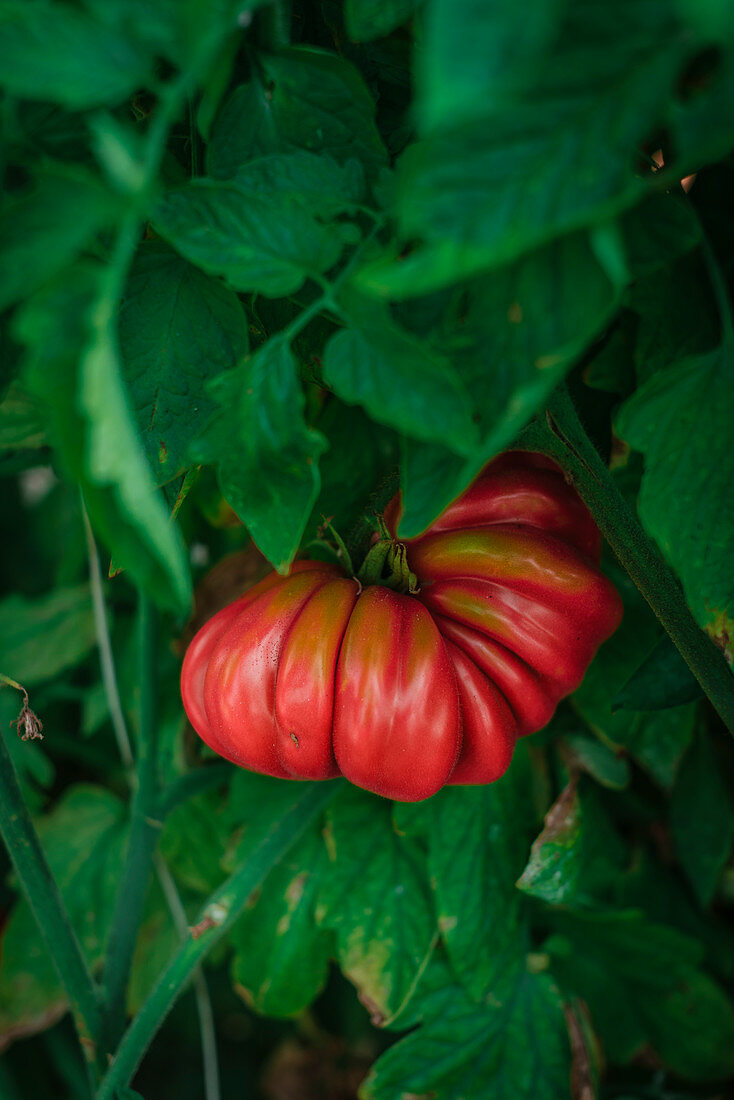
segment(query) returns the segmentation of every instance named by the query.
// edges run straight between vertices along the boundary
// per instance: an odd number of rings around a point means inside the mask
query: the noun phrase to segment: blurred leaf
[[[545,974],[519,973],[514,969],[498,980],[482,1005],[478,1007],[444,967],[444,983],[421,1001],[423,1025],[382,1054],[361,1089],[366,1100],[394,1100],[399,1096],[435,1096],[445,1100],[507,1100],[530,1097],[534,1100],[555,1100],[568,1094],[570,1071],[570,1051],[560,995],[555,985]]]
[[[360,997],[377,1025],[395,1015],[410,995],[434,948],[435,922],[426,883],[425,857],[413,841],[399,837],[392,825],[390,803],[351,787],[333,805],[327,813],[326,845],[331,863],[330,873],[324,877],[317,907],[317,918],[321,926],[336,932],[338,961],[345,975],[356,985]]]
[[[533,5],[532,12],[524,11],[509,0],[497,0],[488,6],[479,0],[434,0],[427,5],[424,48],[418,58],[418,72],[422,94],[419,99],[421,120],[424,131],[456,124],[497,109],[536,77],[537,67],[545,49],[555,38],[567,0],[540,0]]]
[[[78,169],[56,166],[41,173],[35,178],[32,189],[17,198],[9,198],[0,208],[0,310],[34,291],[70,263],[91,239],[119,211],[119,203],[93,176]],[[2,24],[2,8],[0,4],[0,28]]]
[[[645,711],[663,709],[694,701],[704,695],[701,687],[669,636],[664,634],[631,677],[618,692],[612,704],[613,710]]]
[[[650,1042],[668,1068],[679,1075],[703,1082],[728,1077],[734,1070],[734,1009],[722,989],[697,967],[702,954],[699,943],[671,928],[649,922],[634,911],[590,915],[565,913],[559,910],[553,917],[553,924],[561,931],[544,945],[552,960],[552,969],[560,984],[585,1000],[610,1060],[626,1061]]]
[[[670,807],[670,819],[674,842],[679,858],[701,904],[706,907],[713,898],[720,874],[730,854],[734,837],[734,804],[725,782],[713,742],[703,730],[699,729],[692,745],[684,758],[672,792]]]
[[[53,678],[63,671],[73,667],[86,657],[95,645],[96,635],[89,586],[85,584],[74,588],[57,588],[41,598],[27,599],[20,595],[11,595],[0,602],[0,670],[28,688]]]
[[[730,445],[730,427],[734,417],[734,350],[727,344],[710,354],[690,358],[652,378],[625,403],[617,419],[618,433],[645,456],[645,469],[639,501],[640,518],[680,576],[688,604],[701,625],[729,656],[733,656],[734,583],[731,566],[734,543],[734,517],[730,505],[730,488],[734,478],[734,452]],[[705,432],[696,429],[705,423]]]
[[[157,231],[189,260],[210,274],[222,275],[234,290],[260,292],[272,297],[282,297],[296,292],[309,276],[328,270],[339,258],[346,243],[355,243],[359,234],[354,226],[340,222],[327,225],[319,218],[330,218],[338,211],[353,204],[353,183],[335,163],[324,164],[315,180],[311,161],[302,154],[294,154],[294,159],[265,157],[250,166],[234,180],[228,182],[198,178],[182,188],[168,192],[156,207],[153,220]],[[305,190],[301,193],[297,180],[305,168]]]
[[[150,78],[151,57],[140,45],[67,3],[29,3],[24,0],[3,0],[0,4],[0,83],[13,95],[30,99],[49,100],[73,109],[119,103]]]
[[[22,449],[37,449],[46,445],[47,441],[39,404],[19,386],[11,383],[0,405],[0,452]]]
[[[71,279],[68,275],[28,301],[18,316],[17,333],[28,347],[27,374],[29,388],[45,405],[51,435],[68,472],[80,484],[93,527],[105,541],[120,568],[128,569],[133,577],[160,605],[187,611],[191,598],[190,575],[182,540],[156,493],[133,421],[119,367],[115,339],[102,312],[101,319],[94,312],[99,305],[100,270],[91,266],[78,266]]]
[[[524,892],[554,905],[593,906],[613,892],[615,881],[622,869],[625,854],[625,848],[591,786],[574,781],[565,788],[547,815],[543,831],[534,842],[529,861],[517,885]]]
[[[206,381],[241,361],[248,349],[247,319],[235,294],[185,261],[160,242],[143,242],[132,270],[121,309],[119,336],[122,364],[138,425],[154,475],[161,484],[185,469],[189,444],[206,424],[217,407],[206,391]]]
[[[344,16],[348,35],[353,41],[360,42],[370,41],[388,35],[407,21],[421,5],[422,0],[346,0]]]
[[[280,1017],[298,1015],[313,1001],[326,982],[329,960],[334,951],[332,935],[317,926],[315,920],[316,897],[326,874],[331,873],[321,830],[314,828],[305,834],[294,853],[271,872],[262,887],[229,934],[234,950],[232,976],[236,989],[249,1006],[266,1015]]]
[[[101,961],[115,905],[120,868],[125,851],[127,824],[124,805],[109,792],[99,787],[80,784],[67,789],[54,810],[37,822],[38,832],[51,869],[57,881],[72,924],[76,931],[90,966],[95,967]],[[0,1042],[22,1034],[32,1034],[49,1026],[67,1010],[66,998],[27,902],[21,899],[13,909],[3,936],[3,964],[0,970]]]
[[[619,212],[638,198],[644,185],[635,175],[634,150],[658,121],[687,55],[668,5],[659,4],[643,13],[637,4],[628,0],[611,8],[575,2],[565,5],[563,22],[553,26],[554,4],[544,5],[551,17],[547,24],[527,19],[520,8],[501,14],[514,43],[528,50],[526,80],[520,70],[516,94],[488,101],[478,118],[476,90],[468,114],[451,118],[451,125],[429,131],[425,140],[410,147],[398,165],[398,203],[403,239],[424,239],[413,264],[450,262],[456,275],[473,273],[506,261],[561,234]],[[471,57],[482,57],[482,31],[493,32],[494,16],[488,15],[477,34],[469,18],[475,11],[468,3],[461,37],[473,43]],[[451,60],[452,88],[466,62],[456,54]],[[486,47],[494,53],[500,44],[486,40]],[[532,53],[549,38],[542,56]]]
[[[207,169],[215,178],[230,178],[243,166],[259,155],[297,148],[328,155],[343,164],[353,159],[360,163],[370,179],[386,159],[386,152],[374,121],[375,105],[358,70],[347,60],[314,48],[292,47],[273,55],[260,55],[267,88],[257,78],[234,89],[223,105],[215,121],[207,153]]]
[[[238,17],[245,17],[264,4],[265,0],[158,0],[153,5],[147,0],[83,0],[85,6],[113,32],[137,42],[163,56],[173,63],[187,69],[196,69],[203,57],[207,57],[215,44],[226,36],[241,30],[243,24],[238,22]]]
[[[247,526],[254,541],[263,554],[281,571],[286,570],[295,556],[306,523],[319,490],[318,458],[326,446],[325,437],[305,424],[303,392],[297,376],[295,360],[287,343],[275,337],[247,359],[242,366],[219,375],[210,386],[210,393],[221,408],[197,446],[198,457],[217,464],[219,481],[224,496]]]
[[[346,310],[349,326],[332,337],[326,348],[324,360],[324,379],[345,402],[364,406],[373,419],[423,440],[438,440],[462,454],[471,454],[476,448],[477,436],[468,393],[450,361],[390,321],[388,310],[379,303],[353,295],[347,299]]]

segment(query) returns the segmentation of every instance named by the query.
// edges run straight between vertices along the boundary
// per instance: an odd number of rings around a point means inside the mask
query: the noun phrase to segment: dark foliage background
[[[181,654],[195,627],[272,565],[284,571],[299,552],[331,553],[318,531],[326,514],[345,536],[401,479],[404,538],[420,532],[496,453],[516,442],[565,379],[584,426],[623,497],[677,578],[664,592],[668,613],[686,605],[714,643],[704,660],[720,676],[710,701],[614,553],[603,563],[625,600],[625,620],[548,728],[520,745],[508,775],[488,788],[447,788],[425,804],[397,805],[348,787],[310,814],[220,941],[206,949],[205,982],[183,992],[134,1077],[96,1085],[98,1097],[204,1097],[201,1031],[209,1065],[207,1100],[343,1098],[469,1100],[689,1100],[730,1096],[734,1074],[734,751],[720,714],[733,707],[720,653],[732,662],[734,338],[729,292],[734,238],[734,14],[726,0],[495,0],[297,0],[292,4],[259,0],[0,0],[0,119],[4,192],[0,212],[0,672],[24,685],[44,725],[44,740],[21,741],[10,727],[22,700],[9,686],[0,691],[0,723],[17,775],[92,975],[101,979],[135,947],[122,1015],[140,1012],[158,976],[225,877],[257,862],[270,829],[299,820],[305,788],[219,765],[185,724],[177,685]],[[92,1096],[63,987],[8,857],[1,856],[0,1093],[9,1099]],[[123,1017],[113,1007],[99,1050],[115,1051]],[[622,505],[603,493],[597,517],[613,525]],[[213,1086],[210,1004],[222,1090]],[[132,814],[127,736],[138,764]],[[41,920],[53,945],[59,914],[47,908]]]

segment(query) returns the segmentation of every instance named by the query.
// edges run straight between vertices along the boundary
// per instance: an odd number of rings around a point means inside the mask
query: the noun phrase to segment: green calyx
[[[388,536],[375,543],[367,554],[357,575],[357,580],[365,587],[372,585],[382,585],[400,593],[415,594],[419,591],[418,578],[410,570],[405,546]]]

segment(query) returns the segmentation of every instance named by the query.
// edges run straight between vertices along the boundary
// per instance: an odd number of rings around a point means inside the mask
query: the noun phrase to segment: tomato
[[[360,787],[403,802],[428,798],[446,784],[484,784],[498,779],[509,765],[517,738],[546,726],[560,700],[578,686],[598,647],[618,626],[623,608],[616,590],[599,569],[601,537],[587,509],[550,458],[510,451],[494,460],[422,536],[404,542],[408,565],[420,587],[412,594],[378,584],[364,586],[335,566],[317,561],[297,561],[286,578],[273,572],[207,622],[190,643],[182,669],[182,699],[191,724],[213,751],[243,767],[277,777],[319,780],[341,775]],[[396,539],[401,507],[398,495],[385,510],[385,525]]]

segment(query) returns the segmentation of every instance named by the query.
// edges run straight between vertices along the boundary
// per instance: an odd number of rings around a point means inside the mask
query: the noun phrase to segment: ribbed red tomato
[[[182,696],[187,715],[203,740],[220,755],[248,769],[283,778],[324,779],[342,774],[357,786],[403,802],[426,799],[446,784],[486,784],[500,777],[509,765],[517,738],[547,725],[560,699],[577,687],[598,647],[618,626],[623,608],[616,590],[598,569],[601,537],[588,511],[551,460],[523,452],[510,452],[495,459],[422,536],[406,543],[408,564],[420,583],[417,595],[404,594],[379,584],[363,587],[336,567],[317,561],[297,561],[288,577],[271,574],[205,624],[190,644],[182,668]],[[385,522],[394,535],[401,505],[396,497],[386,509]]]

